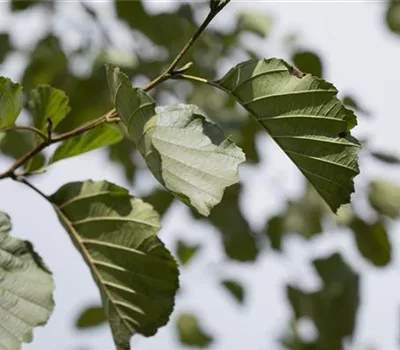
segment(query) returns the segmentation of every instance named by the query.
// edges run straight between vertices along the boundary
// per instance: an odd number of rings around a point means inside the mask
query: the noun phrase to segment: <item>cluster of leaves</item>
[[[173,74],[150,95],[144,88],[131,87],[131,79],[115,66],[120,65],[130,77],[144,76],[149,79],[165,69],[197,27],[194,14],[196,5],[180,4],[174,13],[149,14],[141,1],[117,1],[115,7],[118,18],[127,23],[134,36],[141,32],[153,45],[163,49],[169,54],[146,57],[145,42],[126,63],[110,55],[108,35],[95,11],[84,5],[83,9],[102,34],[104,41],[89,77],[78,77],[69,70],[69,61],[94,50],[90,45],[74,52],[65,53],[58,37],[50,35],[39,41],[33,50],[21,81],[25,90],[30,124],[23,126],[14,124],[24,105],[22,88],[5,77],[0,82],[0,153],[17,161],[33,150],[36,154],[18,165],[22,172],[6,172],[2,174],[24,182],[27,176],[43,172],[52,163],[106,146],[110,160],[121,166],[128,181],[134,182],[138,164],[132,154],[138,151],[154,176],[167,191],[157,189],[142,200],[129,194],[128,190],[105,181],[66,184],[45,200],[50,201],[59,219],[90,268],[101,295],[104,309],[92,304],[77,320],[77,326],[83,328],[99,324],[108,318],[118,349],[129,348],[129,338],[134,334],[152,335],[169,320],[178,284],[178,266],[157,236],[161,218],[176,198],[190,206],[196,219],[207,220],[219,231],[227,257],[239,261],[255,261],[261,250],[260,239],[267,237],[274,249],[281,250],[284,235],[297,233],[308,239],[321,232],[325,221],[330,220],[340,227],[346,226],[353,232],[360,252],[376,266],[385,266],[391,259],[391,249],[386,230],[386,217],[397,218],[400,208],[400,189],[385,180],[376,181],[370,185],[369,200],[380,216],[374,223],[365,222],[351,211],[334,219],[330,211],[349,201],[354,177],[358,172],[357,155],[360,145],[349,133],[356,123],[353,110],[365,114],[352,97],[346,96],[342,104],[333,85],[323,80],[323,65],[316,54],[301,49],[293,51],[292,60],[301,71],[279,58],[261,60],[239,40],[244,32],[264,38],[270,27],[270,20],[257,13],[245,12],[239,16],[236,27],[223,33],[213,28],[203,32],[184,59],[194,64]],[[4,257],[0,265],[7,274],[0,286],[8,291],[2,298],[9,324],[1,321],[5,333],[15,328],[18,332],[5,340],[6,349],[19,348],[21,341],[31,341],[32,327],[46,322],[53,308],[51,275],[28,243],[8,237],[9,218],[2,213],[0,251]],[[281,214],[267,220],[264,232],[253,232],[238,205],[242,189],[238,176],[238,166],[246,159],[254,164],[260,161],[256,146],[256,136],[263,128],[270,135],[311,183],[303,197],[289,203]],[[320,335],[315,344],[302,345],[302,340],[295,337],[285,339],[284,344],[293,349],[316,348],[339,349],[342,338],[352,334],[358,302],[358,278],[338,255],[314,263],[325,284],[319,292],[309,294],[288,286],[288,296],[297,319],[306,316],[314,319]],[[208,346],[213,338],[204,331],[194,315],[184,313],[178,318],[177,327],[182,343],[191,346]],[[234,67],[222,77],[218,78],[218,61],[229,58],[234,54],[246,55],[250,59]],[[182,266],[188,263],[201,247],[178,241],[176,252]],[[239,302],[244,302],[245,290],[239,281],[224,278],[220,284]],[[11,2],[13,11],[25,11],[34,6],[46,6],[51,11],[57,11],[51,2]],[[35,308],[27,316],[21,311],[24,288],[13,290],[21,285],[29,292]],[[155,107],[165,94],[176,95],[188,104]],[[7,34],[0,35],[0,63],[13,48]],[[26,270],[46,281],[39,291],[32,290]],[[337,315],[332,307],[337,302],[347,303],[349,315]],[[376,159],[390,163],[399,163],[396,157],[372,151]],[[42,151],[48,144],[61,142],[48,160]],[[342,325],[336,333],[323,322],[332,315],[336,315],[332,323]],[[187,89],[184,79],[199,83],[194,89]],[[211,8],[225,5],[228,1],[211,1]],[[341,294],[333,295],[331,290],[341,285]],[[225,138],[224,133],[232,133],[232,138]],[[237,108],[236,101],[245,109]]]

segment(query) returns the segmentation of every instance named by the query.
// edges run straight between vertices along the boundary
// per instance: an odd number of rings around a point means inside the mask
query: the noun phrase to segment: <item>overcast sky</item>
[[[319,281],[309,264],[312,258],[325,255],[338,249],[353,268],[362,273],[362,303],[359,311],[354,350],[373,344],[380,350],[399,350],[400,263],[398,257],[400,238],[395,237],[399,230],[394,224],[390,233],[395,252],[392,266],[384,271],[373,268],[360,257],[348,233],[330,233],[310,244],[293,238],[285,244],[285,256],[281,257],[269,252],[252,265],[238,265],[224,262],[216,232],[198,223],[192,223],[185,206],[177,204],[165,220],[161,237],[171,249],[176,236],[203,243],[206,247],[196,261],[184,271],[181,279],[182,292],[177,301],[175,317],[179,311],[193,311],[199,315],[204,326],[216,339],[212,349],[225,350],[281,349],[276,342],[290,317],[290,310],[285,300],[284,283],[290,282],[313,291],[319,287]],[[271,40],[252,42],[260,49],[260,56],[281,56],[285,54],[281,39],[288,33],[296,33],[301,44],[318,52],[324,60],[326,76],[342,93],[352,93],[362,105],[372,113],[373,119],[360,118],[357,135],[369,135],[373,146],[400,154],[399,131],[400,127],[398,107],[400,79],[398,67],[400,60],[400,38],[390,34],[385,27],[383,13],[386,5],[381,2],[368,2],[232,1],[217,18],[215,25],[222,26],[231,24],[237,11],[251,8],[271,15],[275,23]],[[96,331],[78,332],[73,329],[74,318],[82,307],[100,300],[88,269],[59,224],[50,206],[30,190],[7,180],[0,182],[0,208],[8,212],[13,220],[13,234],[31,240],[52,270],[56,281],[56,309],[46,327],[35,331],[34,343],[23,346],[24,350],[44,350],[89,348],[99,350],[113,350],[113,343],[107,325]],[[259,147],[267,160],[255,175],[245,165],[241,170],[246,190],[241,203],[253,227],[260,227],[265,215],[276,212],[285,197],[295,196],[300,190],[301,178],[297,170],[277,147],[265,137],[259,139]],[[38,177],[36,183],[44,192],[51,193],[66,182],[91,178],[97,180],[105,179],[123,185],[127,185],[121,173],[109,165],[105,156],[100,151],[56,164],[47,176]],[[249,288],[248,301],[244,307],[236,306],[217,285],[218,277],[228,274],[247,282]],[[178,349],[172,322],[151,339],[134,338],[135,349]],[[37,26],[38,33],[44,26],[32,17],[29,22],[8,18],[4,3],[0,3],[0,29],[12,25],[14,40],[23,42],[28,26]],[[361,162],[362,175],[356,180],[359,189],[377,174],[383,174],[399,180],[399,172],[389,173],[367,162]],[[18,80],[18,62],[9,62],[0,70],[0,74]],[[156,11],[176,5],[170,2],[148,1],[147,5]],[[111,16],[110,3],[92,1],[105,16]],[[64,2],[65,15],[73,15],[73,3]],[[280,180],[285,173],[285,181]],[[1,168],[7,165],[0,162]]]

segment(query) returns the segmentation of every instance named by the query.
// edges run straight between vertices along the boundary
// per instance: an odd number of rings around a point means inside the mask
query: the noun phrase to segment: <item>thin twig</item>
[[[37,134],[39,136],[44,140],[48,139],[47,138],[47,136],[45,133],[38,129],[32,126],[26,126],[15,125],[11,126],[0,129],[0,132],[5,132],[13,130],[19,131],[17,130],[26,131],[30,131]]]
[[[9,177],[13,177],[15,170],[16,170],[44,149],[50,145],[70,138],[79,135],[96,127],[102,124],[107,123],[112,123],[120,121],[115,116],[116,110],[112,110],[105,115],[82,126],[60,135],[54,137],[50,139],[47,138],[33,149],[24,155],[20,158],[6,171],[0,175],[0,179],[8,178]]]
[[[144,91],[148,91],[168,79],[174,76],[174,73],[177,74],[174,70],[187,52],[207,27],[213,19],[222,9],[222,8],[226,6],[229,1],[228,1],[223,4],[217,8],[211,9],[209,13],[203,22],[181,50],[165,71],[165,72],[156,78],[143,88]]]
[[[37,193],[44,198],[44,199],[49,200],[48,196],[44,194],[44,193],[31,183],[23,177],[13,177],[14,180],[22,183],[26,185],[32,189]]]

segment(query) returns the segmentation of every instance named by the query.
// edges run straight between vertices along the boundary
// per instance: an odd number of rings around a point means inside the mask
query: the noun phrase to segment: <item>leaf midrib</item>
[[[126,317],[122,315],[119,309],[115,303],[108,290],[105,283],[104,283],[102,278],[93,261],[88,251],[81,240],[81,239],[72,224],[60,208],[53,201],[52,204],[60,218],[65,222],[71,233],[73,239],[79,247],[85,259],[87,260],[90,267],[93,272],[95,278],[98,282],[102,286],[108,300],[108,302],[112,304],[118,315],[123,321],[126,327],[132,332],[132,326],[127,322]]]

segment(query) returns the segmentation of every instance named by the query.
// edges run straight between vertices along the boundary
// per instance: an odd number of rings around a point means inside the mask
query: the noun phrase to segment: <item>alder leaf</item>
[[[103,303],[118,350],[130,350],[129,341],[131,336],[138,333],[148,336],[154,335],[158,328],[166,324],[174,306],[174,299],[178,286],[178,268],[175,260],[156,235],[160,227],[159,216],[150,205],[137,198],[133,198],[126,189],[105,181],[100,182],[86,181],[66,184],[50,197],[59,219],[89,266],[94,279],[99,288]]]
[[[64,141],[56,150],[50,160],[50,164],[63,159],[76,156],[90,151],[120,142],[124,138],[121,132],[116,126],[104,124],[97,127],[87,132]]]
[[[225,139],[222,131],[218,126],[207,121],[196,106],[182,104],[156,108],[154,100],[143,90],[132,88],[128,83],[129,79],[117,69],[107,65],[107,76],[110,88],[119,117],[126,126],[130,135],[139,151],[143,156],[149,168],[160,183],[187,204],[197,209],[200,214],[208,216],[212,208],[221,201],[225,188],[239,181],[238,167],[245,159],[244,152],[229,139]]]
[[[49,85],[41,85],[31,91],[28,106],[32,114],[33,120],[33,125],[40,130],[45,131],[47,127],[47,120],[50,119],[52,124],[52,128],[55,129],[60,122],[66,117],[70,110],[69,99],[64,91],[54,88]]]
[[[333,85],[319,78],[300,72],[281,59],[250,60],[242,63],[233,68],[220,80],[214,83],[236,98],[239,103],[253,115],[311,183],[335,213],[341,205],[350,201],[351,194],[354,190],[353,178],[359,173],[357,161],[357,153],[360,147],[359,142],[350,135],[350,131],[356,124],[356,118],[353,112],[345,108],[337,96],[338,91]]]
[[[31,242],[26,241],[10,236],[11,224],[9,216],[3,212],[0,212],[0,325],[0,350],[17,350],[21,349],[21,342],[30,343],[33,339],[33,328],[37,326],[43,326],[48,320],[54,308],[53,294],[54,288],[54,282],[51,274],[37,253],[33,249]]]

